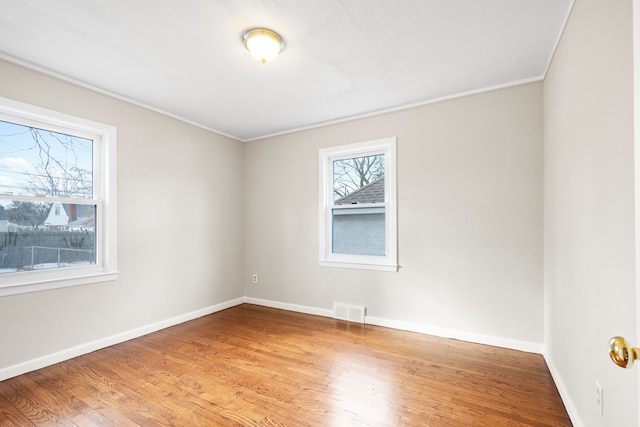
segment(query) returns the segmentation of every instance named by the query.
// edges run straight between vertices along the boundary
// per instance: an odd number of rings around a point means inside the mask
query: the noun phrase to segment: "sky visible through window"
[[[92,140],[8,122],[0,121],[0,195],[32,195],[52,197],[68,197],[88,199],[93,197],[93,185],[92,181],[93,169],[93,144]],[[1,205],[6,206],[10,201],[0,200]]]

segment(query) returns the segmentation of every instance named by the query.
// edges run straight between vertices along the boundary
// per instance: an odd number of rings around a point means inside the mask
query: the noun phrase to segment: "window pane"
[[[347,159],[333,161],[333,176],[334,204],[380,203],[383,203],[385,199],[384,188],[384,154],[379,155],[358,157]]]
[[[333,209],[332,216],[333,225],[332,248],[333,253],[347,254],[385,256],[385,211],[383,207],[379,208],[373,208]]]
[[[3,121],[0,121],[0,194],[32,195],[89,199],[93,198],[93,141],[89,139]]]
[[[3,201],[4,206],[0,205],[0,274],[13,272],[38,270],[96,264],[96,249],[95,228],[96,206],[92,205],[13,201],[9,202]]]

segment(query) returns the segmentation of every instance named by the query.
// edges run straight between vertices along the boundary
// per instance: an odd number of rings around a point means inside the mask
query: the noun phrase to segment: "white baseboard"
[[[584,427],[585,425],[575,405],[561,376],[560,375],[558,370],[550,357],[548,357],[546,349],[544,350],[543,355],[557,389],[564,404],[565,408],[574,427]]]
[[[532,353],[542,354],[543,344],[505,338],[472,333],[461,331],[433,327],[426,325],[410,323],[370,316],[365,316],[365,324],[369,324],[413,332],[415,332],[447,338],[451,338],[474,343],[489,345]],[[333,310],[279,302],[248,297],[246,297],[245,302],[258,305],[326,317],[333,317]]]
[[[4,368],[0,368],[0,381],[4,380],[76,357],[113,345],[154,332],[210,314],[244,303],[244,298],[239,298],[181,315],[111,336],[86,343],[54,353]]]
[[[251,304],[291,311],[296,312],[307,314],[315,315],[325,317],[333,317],[333,311],[330,309],[323,309],[314,307],[297,305],[295,304],[285,303],[249,297],[245,297],[245,302]]]
[[[14,365],[0,369],[0,381],[95,351],[116,344],[154,332],[244,303],[248,303],[263,306],[325,317],[333,318],[333,310],[248,297],[243,297],[181,315],[118,334],[86,343],[51,354]],[[410,323],[370,316],[365,316],[365,323],[374,325],[454,339],[535,353],[542,353],[542,345],[540,344],[497,337],[432,327],[425,325]],[[559,383],[558,387],[564,401],[566,392],[563,396]],[[550,365],[550,371],[554,374]],[[569,415],[574,418],[570,411]]]
[[[405,322],[370,316],[365,316],[365,323],[413,332],[470,342],[532,353],[542,354],[543,345],[538,343],[480,334],[457,330],[435,327],[427,325]]]

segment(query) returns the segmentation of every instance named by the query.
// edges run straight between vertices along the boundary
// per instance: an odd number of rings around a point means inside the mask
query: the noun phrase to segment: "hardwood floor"
[[[542,356],[367,325],[362,325],[245,304],[8,380],[0,382],[0,426],[62,425],[67,426],[461,426],[571,426],[570,422]]]

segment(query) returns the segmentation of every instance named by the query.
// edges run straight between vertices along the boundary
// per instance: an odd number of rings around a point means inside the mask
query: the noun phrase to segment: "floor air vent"
[[[365,306],[357,306],[339,303],[334,303],[334,318],[337,319],[361,323],[365,323]]]

